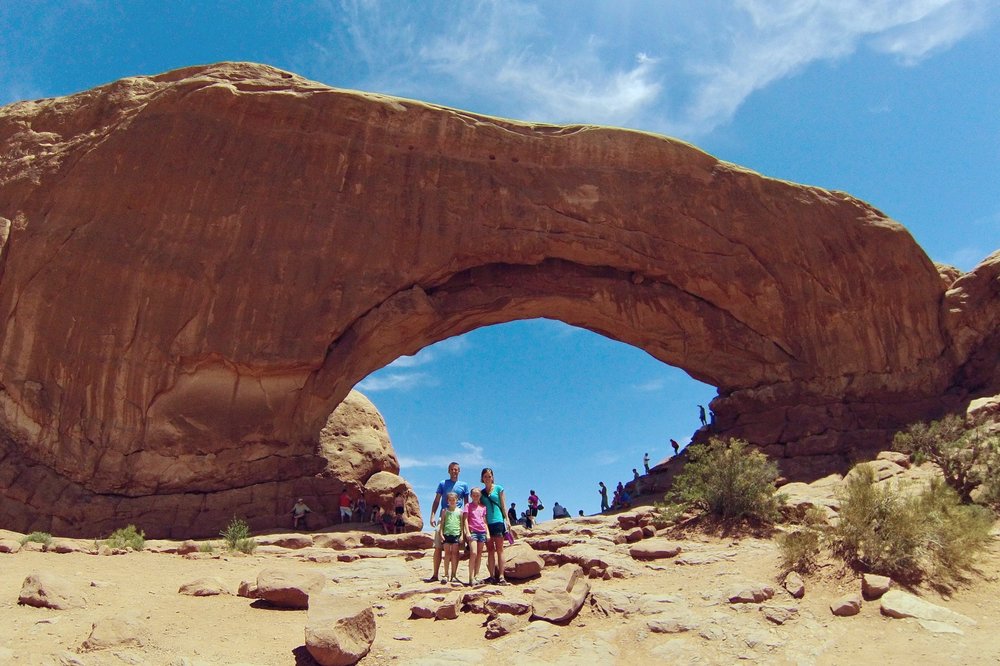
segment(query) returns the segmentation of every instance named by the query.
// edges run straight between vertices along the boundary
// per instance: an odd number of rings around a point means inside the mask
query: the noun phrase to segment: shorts
[[[443,535],[444,543],[449,544],[457,544],[459,541],[460,535]]]
[[[352,509],[351,509],[347,507],[340,507],[340,513],[342,517],[345,517],[350,518],[352,515]]]
[[[491,537],[503,536],[507,532],[505,523],[501,522],[496,523],[488,523],[488,530]]]
[[[533,507],[530,507],[529,512],[532,517],[536,517],[538,514],[538,510],[537,506]]]
[[[395,507],[395,509],[394,509],[396,514],[401,516],[404,512],[404,507]]]
[[[486,542],[486,532],[471,531],[470,535],[472,540],[479,542]]]

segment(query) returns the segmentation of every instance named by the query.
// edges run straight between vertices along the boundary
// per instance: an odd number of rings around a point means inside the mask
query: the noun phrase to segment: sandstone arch
[[[5,474],[17,476],[27,463],[95,497],[122,497],[122,505],[176,493],[221,491],[314,474],[317,433],[357,380],[400,355],[481,325],[537,316],[552,317],[623,340],[718,387],[718,431],[745,436],[779,457],[840,456],[851,449],[881,443],[889,429],[957,407],[970,392],[997,388],[995,329],[978,324],[983,312],[997,313],[996,260],[950,287],[903,227],[849,195],[768,179],[665,137],[598,127],[529,125],[375,95],[337,90],[257,64],[222,64],[124,80],[70,97],[16,104],[0,110],[0,211],[7,230],[0,277],[0,310],[5,316],[0,345],[0,412]],[[17,499],[43,509],[49,497]],[[221,459],[232,478],[217,477]]]

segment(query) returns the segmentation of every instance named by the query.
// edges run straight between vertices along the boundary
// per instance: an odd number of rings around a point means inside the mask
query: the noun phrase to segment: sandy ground
[[[234,593],[242,580],[255,580],[259,571],[272,566],[320,571],[339,595],[369,599],[376,611],[377,637],[363,664],[438,664],[503,662],[521,664],[757,663],[778,664],[912,663],[917,664],[1000,664],[1000,544],[995,543],[981,564],[980,575],[946,599],[931,590],[917,590],[926,599],[974,619],[977,625],[960,627],[961,633],[932,633],[913,620],[891,619],[881,615],[878,602],[866,602],[857,617],[833,617],[828,604],[838,596],[861,589],[857,578],[828,566],[807,581],[806,597],[795,601],[778,586],[778,554],[775,542],[750,538],[734,541],[695,535],[683,542],[684,552],[707,563],[683,565],[672,559],[643,563],[628,561],[627,547],[595,538],[594,545],[634,566],[633,576],[591,581],[593,596],[655,600],[662,613],[686,621],[692,630],[668,635],[650,631],[648,612],[604,613],[590,603],[565,627],[536,621],[505,637],[488,641],[484,636],[485,615],[464,612],[455,620],[410,619],[411,599],[399,599],[399,590],[432,586],[420,581],[430,573],[430,557],[408,560],[401,555],[345,562],[320,563],[305,561],[299,551],[275,549],[263,554],[186,557],[145,552],[109,556],[31,552],[0,554],[0,664],[313,664],[303,642],[306,611],[274,609],[259,601],[233,595],[193,597],[177,593],[181,585],[203,577],[219,577]],[[33,572],[50,572],[71,581],[88,599],[84,609],[59,611],[17,604],[23,580]],[[81,648],[96,620],[127,615],[138,619],[147,641],[144,646],[120,646],[88,652]],[[797,607],[797,617],[781,626],[766,620],[758,604],[730,604],[726,596],[732,586],[745,581],[770,583],[778,592],[769,603]],[[530,598],[538,579],[503,588],[503,595]]]

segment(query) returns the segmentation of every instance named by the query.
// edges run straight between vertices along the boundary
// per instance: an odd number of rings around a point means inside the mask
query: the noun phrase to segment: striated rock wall
[[[66,524],[81,525],[103,512],[85,502],[149,502],[190,493],[235,492],[327,474],[344,482],[363,482],[352,461],[323,448],[319,437],[329,415],[357,381],[398,356],[481,326],[544,315],[635,345],[717,387],[715,432],[744,436],[778,456],[828,467],[857,449],[877,448],[898,425],[961,408],[971,393],[997,393],[997,327],[982,324],[977,312],[996,312],[995,260],[951,286],[902,226],[850,195],[765,178],[666,137],[602,127],[533,125],[398,99],[335,89],[260,65],[227,63],[123,80],[72,96],[0,108],[0,448],[4,473],[22,490],[2,490],[0,515],[59,514],[60,491],[82,503]],[[53,486],[41,494],[23,488],[31,473]]]

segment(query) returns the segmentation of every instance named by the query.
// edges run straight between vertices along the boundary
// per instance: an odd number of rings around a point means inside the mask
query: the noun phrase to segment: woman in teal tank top
[[[491,582],[501,585],[507,585],[504,575],[504,565],[503,544],[509,527],[508,519],[504,510],[506,500],[503,487],[494,482],[494,474],[492,468],[484,468],[481,473],[481,480],[484,485],[482,492],[482,502],[486,508],[488,565],[491,576]]]

